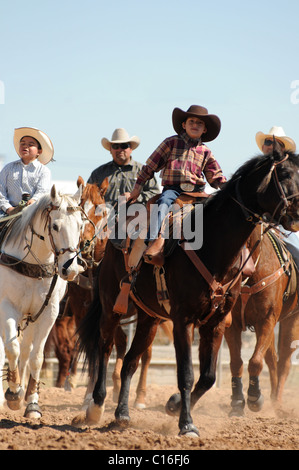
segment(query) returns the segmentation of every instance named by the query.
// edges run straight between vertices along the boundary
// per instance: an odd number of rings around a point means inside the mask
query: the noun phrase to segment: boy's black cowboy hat
[[[186,112],[178,108],[173,109],[172,120],[174,129],[179,135],[182,131],[182,123],[189,117],[194,116],[199,118],[204,121],[208,132],[202,134],[201,141],[208,142],[214,140],[218,135],[220,131],[221,127],[221,122],[217,115],[208,114],[208,110],[204,107],[196,105],[191,105]]]

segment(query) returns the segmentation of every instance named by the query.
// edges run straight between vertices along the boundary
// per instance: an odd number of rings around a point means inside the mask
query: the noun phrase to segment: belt
[[[203,185],[197,185],[190,183],[181,183],[180,186],[181,190],[185,192],[203,192],[205,188],[205,186]]]

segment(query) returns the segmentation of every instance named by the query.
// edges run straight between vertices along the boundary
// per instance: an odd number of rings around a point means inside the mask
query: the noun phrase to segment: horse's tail
[[[84,358],[83,371],[88,367],[89,376],[92,378],[96,375],[99,353],[100,330],[99,325],[102,312],[102,306],[100,301],[98,281],[101,263],[100,264],[95,277],[95,286],[93,292],[93,299],[86,314],[82,320],[77,330],[78,339],[78,343],[77,343],[79,355],[82,355]]]

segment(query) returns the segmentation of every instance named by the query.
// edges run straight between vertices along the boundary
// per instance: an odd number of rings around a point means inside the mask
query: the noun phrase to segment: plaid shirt
[[[152,154],[146,162],[138,176],[135,187],[142,187],[148,179],[152,178],[154,173],[161,170],[162,186],[178,185],[184,183],[190,183],[201,186],[205,186],[204,175],[208,182],[212,187],[217,188],[226,180],[218,163],[207,146],[199,141],[192,140],[184,131],[182,134],[173,136],[165,139]]]
[[[95,169],[91,174],[87,182],[90,183],[97,183],[99,187],[106,177],[108,177],[109,186],[105,195],[105,202],[112,204],[117,201],[118,197],[126,192],[131,192],[136,182],[138,174],[142,167],[141,163],[137,162],[131,158],[130,164],[118,166],[113,160]],[[137,202],[145,203],[153,196],[161,192],[155,178],[146,183],[143,188],[143,191],[139,197]]]

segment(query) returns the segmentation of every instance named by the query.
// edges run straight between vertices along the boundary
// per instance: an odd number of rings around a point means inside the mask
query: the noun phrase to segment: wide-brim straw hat
[[[174,130],[179,134],[183,131],[182,124],[189,117],[194,116],[199,118],[206,124],[207,132],[202,134],[201,139],[204,142],[212,141],[217,137],[221,129],[221,122],[218,116],[208,113],[208,110],[204,107],[196,105],[192,105],[186,112],[178,108],[173,109],[172,119]]]
[[[259,131],[256,135],[256,141],[258,146],[261,151],[264,144],[265,139],[273,139],[273,136],[279,141],[283,143],[286,151],[295,152],[296,148],[296,144],[292,138],[288,137],[287,137],[282,127],[277,126],[273,126],[270,130],[268,134],[265,134]]]
[[[54,151],[53,145],[49,137],[43,132],[36,128],[22,127],[20,128],[16,128],[14,132],[14,146],[17,153],[21,158],[19,151],[19,146],[20,142],[23,137],[28,136],[32,137],[39,142],[42,149],[42,153],[38,156],[38,160],[45,165],[53,159]]]
[[[137,148],[138,147],[140,143],[140,139],[136,136],[134,136],[130,137],[128,133],[125,129],[121,128],[116,128],[112,135],[111,140],[110,140],[106,138],[102,138],[101,142],[103,146],[106,150],[110,151],[111,145],[112,144],[130,143],[131,147],[133,150]]]

